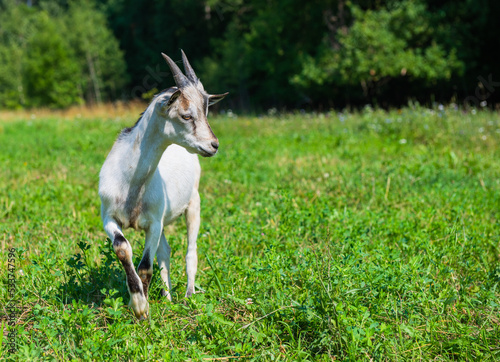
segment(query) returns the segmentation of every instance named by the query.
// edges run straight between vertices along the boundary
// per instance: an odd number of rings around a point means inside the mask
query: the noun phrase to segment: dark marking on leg
[[[115,245],[115,243],[119,245],[120,244],[127,241],[123,235],[117,232],[114,234],[114,238],[113,245]]]
[[[149,253],[149,249],[146,249],[143,254],[143,257],[138,267],[138,274],[140,278],[143,285],[144,294],[147,298],[149,285],[152,277],[152,271]]]
[[[134,267],[130,259],[127,255],[127,253],[122,246],[123,243],[129,243],[121,233],[115,233],[113,243],[113,247],[117,256],[121,263],[125,271],[128,286],[130,293],[142,293],[140,283],[134,270]]]
[[[151,281],[152,275],[144,273],[145,274],[140,274],[140,276],[143,288],[144,294],[146,297],[146,298],[148,297],[148,293],[149,287]]]
[[[133,266],[131,262],[127,260],[128,261],[122,261],[122,264],[125,270],[127,281],[127,283],[130,293],[139,293],[143,294],[143,293],[140,286],[140,282],[136,276]]]
[[[124,251],[121,247],[122,243],[126,243],[128,242],[123,235],[119,233],[115,233],[115,236],[113,242],[113,247],[117,256],[122,263],[122,265],[125,260],[127,260],[127,256],[125,250]]]
[[[144,250],[144,251],[142,259],[138,267],[138,270],[149,270],[151,267],[149,252],[149,250],[148,249]]]

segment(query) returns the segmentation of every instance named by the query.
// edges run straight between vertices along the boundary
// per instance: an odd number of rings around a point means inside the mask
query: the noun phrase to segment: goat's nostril
[[[218,149],[219,147],[219,142],[217,141],[212,141],[211,144],[214,149]]]

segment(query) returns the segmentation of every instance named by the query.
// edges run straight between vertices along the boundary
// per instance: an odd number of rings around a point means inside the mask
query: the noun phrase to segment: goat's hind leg
[[[185,297],[189,297],[195,293],[195,277],[197,270],[198,259],[197,256],[197,240],[200,224],[200,198],[198,193],[195,189],[192,199],[191,199],[185,214],[187,229],[188,246],[187,250],[186,259],[187,289]]]
[[[160,274],[163,281],[167,289],[162,289],[162,295],[171,301],[172,300],[171,295],[171,289],[170,266],[171,248],[168,242],[165,237],[164,233],[162,233],[159,247],[157,253],[157,258],[160,269]]]
[[[129,242],[124,236],[120,228],[114,219],[107,219],[104,224],[104,228],[108,235],[113,241],[113,248],[125,271],[128,291],[130,295],[130,306],[133,310],[135,315],[138,319],[145,319],[147,316],[149,307],[140,278],[135,271],[132,258],[133,255],[132,248]]]

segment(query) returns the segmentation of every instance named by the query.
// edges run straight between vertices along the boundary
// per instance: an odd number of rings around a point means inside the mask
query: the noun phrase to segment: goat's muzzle
[[[206,157],[210,157],[214,156],[217,152],[219,147],[219,142],[217,139],[212,141],[211,140],[210,147],[211,145],[210,149],[201,147],[198,148],[198,152],[201,156]]]

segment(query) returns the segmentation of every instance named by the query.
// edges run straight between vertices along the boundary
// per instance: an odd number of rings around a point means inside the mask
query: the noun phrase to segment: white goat
[[[170,58],[162,53],[170,68],[177,86],[168,89],[157,95],[134,126],[123,130],[114,144],[100,171],[99,194],[102,202],[101,211],[104,228],[112,242],[114,250],[125,270],[128,290],[130,294],[130,304],[137,318],[142,319],[148,315],[147,293],[153,270],[153,262],[156,254],[161,273],[161,277],[167,288],[161,292],[171,301],[170,260],[171,249],[164,235],[164,227],[184,214],[186,219],[188,244],[186,259],[187,287],[186,298],[194,293],[195,277],[197,266],[197,237],[200,224],[200,200],[198,189],[201,170],[197,154],[207,157],[215,155],[219,146],[218,140],[212,131],[207,120],[208,107],[224,98],[228,94],[212,95],[207,94],[182,51],[182,56],[186,77]],[[146,231],[146,235],[143,256],[136,273],[133,266],[131,245],[121,231],[129,227]]]

